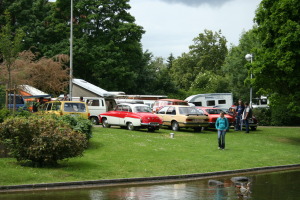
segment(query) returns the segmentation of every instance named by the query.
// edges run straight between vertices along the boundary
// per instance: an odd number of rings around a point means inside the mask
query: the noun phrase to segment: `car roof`
[[[116,105],[122,105],[135,106],[133,107],[140,106],[145,106],[150,107],[148,105],[144,104],[139,104],[125,103],[120,103]]]
[[[77,103],[81,103],[85,104],[85,102],[77,101],[49,101],[44,103],[48,103],[59,102],[66,102]]]
[[[220,109],[223,110],[221,108],[209,107],[196,106],[194,107],[205,109]]]
[[[196,106],[183,105],[167,105],[165,106],[163,107],[194,107]]]
[[[187,101],[176,99],[159,99],[155,101],[166,101],[179,102],[187,102]]]

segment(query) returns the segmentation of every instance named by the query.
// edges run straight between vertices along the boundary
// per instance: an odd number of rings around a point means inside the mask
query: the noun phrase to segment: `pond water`
[[[244,175],[250,180],[242,183],[242,189],[250,182],[249,193],[240,193],[245,191],[236,186],[230,179],[235,176],[214,178],[214,180],[222,182],[223,184],[219,186],[209,184],[209,179],[207,179],[165,184],[125,186],[91,188],[66,190],[38,191],[11,193],[0,193],[0,199],[3,200],[81,200],[102,200],[106,199],[127,200],[148,200],[157,199],[162,200],[166,199],[179,200],[184,199],[189,200],[200,199],[223,200],[239,199],[268,200],[293,200],[300,199],[300,170],[273,172],[261,174]]]

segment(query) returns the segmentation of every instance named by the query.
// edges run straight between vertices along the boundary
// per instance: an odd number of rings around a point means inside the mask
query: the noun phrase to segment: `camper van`
[[[193,95],[185,99],[188,103],[194,105],[194,106],[213,107],[217,107],[223,109],[227,109],[233,105],[233,97],[232,93],[210,93],[206,94],[201,94]]]
[[[93,97],[83,97],[84,102],[86,102],[87,103],[90,114],[90,116],[89,118],[93,123],[98,125],[99,123],[98,115],[105,112],[113,110],[116,105],[116,103],[115,99],[111,98]],[[77,101],[81,100],[80,99],[80,97],[72,97],[72,100]]]

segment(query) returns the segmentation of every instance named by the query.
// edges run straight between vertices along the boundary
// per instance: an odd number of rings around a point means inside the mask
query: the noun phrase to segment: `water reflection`
[[[287,171],[254,175],[246,175],[250,179],[247,181],[232,181],[231,177],[226,177],[215,179],[215,183],[209,183],[209,180],[187,181],[189,182],[171,184],[151,185],[112,187],[107,187],[87,189],[60,190],[52,191],[41,191],[17,193],[0,194],[0,199],[7,200],[71,200],[75,199],[84,200],[102,200],[106,199],[127,200],[169,199],[179,200],[184,199],[209,199],[214,200],[249,199],[288,199],[293,200],[299,199],[300,191],[300,170],[293,171]],[[249,186],[247,195],[243,194],[242,190],[247,189],[247,185]]]

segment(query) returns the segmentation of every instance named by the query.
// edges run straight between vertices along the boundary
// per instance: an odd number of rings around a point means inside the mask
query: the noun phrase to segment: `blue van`
[[[20,95],[15,95],[16,104],[16,108],[17,110],[21,108],[24,109],[26,109],[26,104],[24,98]],[[8,104],[8,108],[12,109],[13,107],[14,109],[14,94],[9,94]]]

